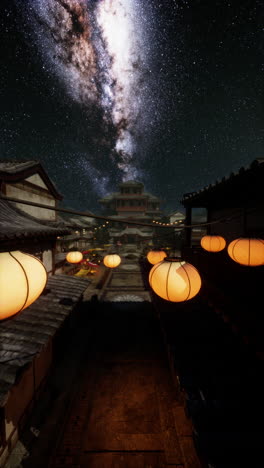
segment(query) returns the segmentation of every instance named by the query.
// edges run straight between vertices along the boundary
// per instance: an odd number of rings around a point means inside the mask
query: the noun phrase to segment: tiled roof
[[[144,200],[149,196],[145,193],[135,194],[123,194],[119,193],[114,197],[117,199],[125,200],[138,199],[144,198]]]
[[[167,216],[176,216],[180,218],[185,218],[185,214],[181,213],[183,212],[177,211],[175,211],[171,213]]]
[[[0,163],[0,179],[8,183],[15,183],[20,182],[32,175],[39,174],[48,188],[50,192],[56,199],[61,200],[64,198],[58,191],[54,183],[42,165],[40,161],[36,160],[26,160],[22,161],[14,160],[2,160]]]
[[[35,356],[39,354],[43,348],[61,325],[77,303],[82,297],[82,295],[89,284],[87,279],[83,279],[61,275],[56,275],[48,278],[48,282],[45,289],[46,293],[41,295],[35,303],[17,315],[0,323],[0,405],[4,405],[8,397],[8,392],[16,380],[17,371],[26,364],[32,362]]]
[[[157,197],[147,192],[145,192],[143,193],[147,196],[149,200],[154,201],[159,201],[161,200]]]
[[[130,212],[126,214],[125,213],[120,215],[110,215],[109,219],[117,220],[125,220],[124,223],[128,220],[135,221],[135,222],[138,220],[149,222],[151,218],[147,215],[145,213],[137,212]]]
[[[123,182],[118,185],[122,187],[128,186],[132,186],[130,185],[137,186],[142,186],[144,185],[140,182],[132,180],[128,180],[128,181]]]
[[[197,191],[192,192],[184,194],[181,203],[184,205],[186,205],[202,198],[204,199],[217,191],[224,190],[232,188],[231,192],[236,193],[236,184],[239,189],[244,190],[243,186],[247,181],[249,177],[256,179],[257,177],[263,187],[263,174],[260,173],[264,171],[264,158],[260,158],[254,160],[248,168],[241,167],[236,173],[232,172],[228,176],[216,181],[213,183]],[[257,187],[252,179],[251,187],[253,191],[257,189]],[[246,192],[244,195],[247,196]]]
[[[76,240],[76,241],[81,239],[82,240],[89,240],[93,237],[93,233],[88,234],[90,233],[83,234],[81,233],[78,234],[74,233],[76,234],[66,235],[68,236],[63,236],[63,239],[60,240],[65,242],[69,241],[73,241]]]
[[[0,163],[0,171],[3,172],[13,174],[35,166],[39,164],[40,162],[36,160],[21,161],[13,160],[14,161],[10,160],[3,161],[3,159]]]
[[[21,211],[5,200],[0,198],[0,240],[7,240],[11,239],[24,238],[43,237],[52,235],[57,236],[61,234],[66,234],[70,231],[66,227],[58,228],[59,227],[54,227],[47,223],[41,222],[32,218],[32,217]]]
[[[148,237],[152,235],[151,233],[144,232],[141,230],[137,228],[134,228],[126,227],[123,231],[114,233],[113,231],[112,236],[115,237],[120,237],[124,235],[137,235],[141,237]]]
[[[132,199],[138,199],[142,198],[146,199],[150,201],[155,201],[159,202],[160,200],[159,198],[147,192],[143,192],[139,194],[130,194],[132,193],[127,194],[119,192],[115,192],[99,200],[99,203],[104,203],[117,199],[129,200]]]
[[[100,203],[107,202],[114,199],[115,197],[119,195],[119,192],[114,192],[110,194],[109,194],[102,198],[97,201]]]
[[[64,222],[66,226],[71,227],[87,228],[91,227],[92,224],[94,224],[94,218],[90,217],[81,216],[77,217],[74,217],[64,218]]]

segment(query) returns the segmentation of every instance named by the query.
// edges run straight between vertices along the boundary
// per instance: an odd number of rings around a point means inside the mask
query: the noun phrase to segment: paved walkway
[[[65,352],[64,362],[51,379],[53,398],[51,403],[49,387],[45,406],[45,394],[29,423],[41,431],[37,437],[30,431],[30,425],[21,439],[28,449],[29,455],[20,465],[26,468],[137,468],[201,468],[194,449],[190,421],[186,418],[181,401],[176,399],[177,393],[171,379],[159,323],[141,279],[140,269],[137,265],[123,263],[122,267],[111,273],[108,277],[104,288],[97,290],[90,285],[87,290],[83,310],[83,321],[73,334],[71,342]],[[95,293],[101,301],[94,300]]]
[[[124,264],[122,268],[113,271],[101,296],[101,301],[91,315],[87,317],[87,328],[93,329],[92,338],[89,343],[82,376],[52,458],[49,468],[71,467],[114,468],[160,468],[169,466],[173,468],[195,468],[200,466],[194,450],[191,434],[192,428],[184,413],[182,405],[176,398],[177,393],[171,379],[158,321],[143,285],[140,271],[137,265]]]
[[[151,305],[145,302],[137,303],[115,303],[110,304],[106,302],[99,307],[93,322],[93,335],[78,388],[67,417],[51,462],[50,467],[55,468],[69,467],[110,468],[141,468],[145,467],[160,468],[169,466],[173,468],[195,468],[199,466],[193,448],[191,436],[191,429],[185,419],[183,409],[176,397],[175,389],[171,381],[158,324]]]

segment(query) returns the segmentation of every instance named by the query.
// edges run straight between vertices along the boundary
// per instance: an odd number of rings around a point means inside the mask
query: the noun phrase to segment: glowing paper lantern
[[[164,260],[165,256],[166,258],[167,256],[166,252],[165,252],[161,250],[150,250],[152,251],[148,252],[147,257],[148,261],[153,265],[154,265]]]
[[[186,301],[194,297],[199,291],[201,287],[201,278],[196,268],[190,264],[177,258],[168,258],[163,261],[153,266],[149,274],[149,282],[151,287],[157,295],[168,301],[175,302],[181,302]]]
[[[216,235],[207,235],[203,237],[202,236],[201,243],[202,248],[210,252],[217,252],[221,251],[225,248],[226,244],[226,242],[224,238],[220,236]]]
[[[23,310],[33,303],[40,295],[45,287],[47,280],[47,272],[42,262],[37,258],[29,254],[23,253],[19,251],[14,251],[12,252],[8,252],[0,253],[0,318],[1,320],[11,316]]]
[[[118,266],[121,262],[121,259],[119,255],[115,254],[108,254],[110,255],[106,255],[103,260],[104,265],[110,268],[114,268]]]
[[[67,254],[66,259],[69,263],[74,263],[72,264],[79,263],[83,258],[83,254],[81,252],[77,251],[72,251]]]
[[[228,253],[231,258],[236,262],[242,265],[249,266],[259,266],[264,264],[264,240],[255,238],[240,238],[231,242],[228,247]]]

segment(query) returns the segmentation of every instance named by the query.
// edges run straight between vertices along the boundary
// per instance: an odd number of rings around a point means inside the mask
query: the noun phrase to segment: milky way
[[[141,131],[142,124],[146,117],[144,110],[144,104],[147,94],[147,84],[145,80],[147,73],[147,68],[144,43],[144,33],[141,22],[142,12],[142,6],[136,0],[100,0],[96,1],[80,0],[31,0],[30,12],[39,46],[46,61],[64,84],[67,92],[74,101],[88,108],[92,105],[101,110],[105,126],[112,126],[115,132],[115,136],[109,156],[124,180],[137,177],[139,172],[136,166],[137,141]],[[86,161],[86,167],[91,169],[91,162],[88,157]]]
[[[264,150],[263,69],[263,0],[243,0],[239,2],[227,0],[0,0],[0,48],[2,47],[0,82],[0,159],[39,159],[64,197],[64,205],[79,209],[99,210],[98,198],[115,190],[122,179],[136,178],[145,184],[146,190],[160,197],[169,211],[182,209],[180,201],[184,193],[198,190],[263,156]]]

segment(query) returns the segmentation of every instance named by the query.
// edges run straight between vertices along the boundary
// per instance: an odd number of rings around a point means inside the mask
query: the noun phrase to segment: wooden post
[[[192,232],[192,228],[185,227],[185,248],[191,248],[191,242]],[[190,206],[186,207],[186,225],[190,225],[192,220],[192,207],[188,207]]]

